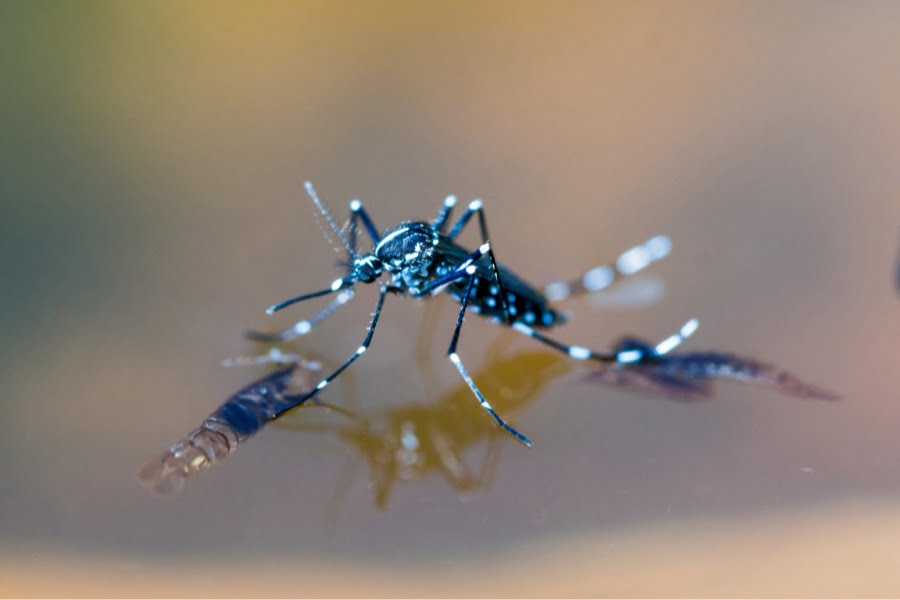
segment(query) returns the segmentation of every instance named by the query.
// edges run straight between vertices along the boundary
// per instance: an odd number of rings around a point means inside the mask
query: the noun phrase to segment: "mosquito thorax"
[[[381,260],[374,254],[370,253],[356,258],[353,263],[353,272],[359,282],[366,283],[371,283],[380,277],[383,271],[383,265]]]
[[[385,269],[391,272],[395,272],[408,270],[424,272],[432,264],[434,248],[439,242],[438,233],[429,224],[421,222],[405,222],[400,225],[384,236],[375,248],[375,254],[382,262]]]

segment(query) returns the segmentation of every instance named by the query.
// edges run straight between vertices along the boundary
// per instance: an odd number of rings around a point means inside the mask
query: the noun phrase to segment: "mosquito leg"
[[[342,293],[312,318],[298,321],[294,325],[279,332],[271,333],[252,331],[246,332],[245,336],[253,340],[267,342],[284,342],[309,333],[314,328],[350,301],[354,296],[354,292],[352,288],[341,291]],[[356,252],[357,238],[357,221],[361,220],[369,236],[376,245],[380,239],[373,222],[359,200],[352,200],[349,205],[350,209],[349,228],[349,243],[352,254]],[[281,303],[270,308],[269,313],[274,312],[292,304],[340,290],[352,284],[348,277],[334,282],[329,290],[309,294]]]
[[[458,280],[466,278],[469,274],[468,268],[484,256],[490,252],[490,244],[486,242],[481,246],[469,255],[467,259],[461,263],[457,269],[431,282],[420,290],[415,290],[411,291],[412,295],[418,297],[424,296],[429,294],[434,295],[446,286]]]
[[[516,330],[577,360],[591,360],[606,363],[613,363],[625,365],[651,361],[670,351],[679,345],[697,330],[699,323],[696,319],[691,319],[685,323],[677,333],[670,336],[652,348],[629,347],[615,352],[597,352],[581,346],[563,344],[536,331],[524,323],[516,322],[511,326]]]
[[[452,340],[448,350],[448,357],[479,402],[481,406],[501,428],[511,434],[518,440],[528,447],[532,447],[532,442],[526,437],[505,422],[496,412],[480,391],[465,368],[456,350],[461,329],[464,319],[470,293],[476,279],[474,266],[470,265],[465,268],[469,278],[463,298]]]
[[[316,315],[309,319],[300,320],[292,326],[277,332],[271,333],[256,331],[247,331],[244,335],[249,339],[256,341],[275,343],[276,342],[286,342],[307,334],[313,329],[353,299],[355,293],[352,288],[343,291]]]
[[[356,246],[355,242],[356,234],[356,220],[359,219],[363,224],[374,245],[377,245],[381,238],[372,220],[363,206],[362,201],[355,199],[350,201],[349,205],[350,211],[350,223],[352,239],[351,244],[354,250]]]
[[[457,201],[456,196],[450,195],[445,199],[441,209],[439,211],[432,223],[432,227],[442,234],[443,234],[448,220]]]
[[[356,282],[356,278],[346,277],[334,280],[329,288],[295,297],[278,303],[266,309],[267,314],[272,314],[287,307],[304,301],[338,292],[345,288],[350,287]]]
[[[458,235],[466,225],[474,213],[478,218],[480,232],[483,244],[487,244],[489,239],[488,229],[486,223],[486,219],[483,208],[483,202],[479,199],[474,199],[468,206],[466,210],[453,227],[449,236],[452,239]],[[508,302],[508,298],[502,282],[494,252],[490,250],[489,255],[492,269],[497,283],[500,300],[504,312],[505,322],[509,323],[511,319],[509,312]]]
[[[298,406],[315,395],[324,388],[366,351],[371,342],[387,293],[395,291],[395,289],[388,286],[382,286],[380,292],[377,304],[371,321],[368,327],[364,340],[358,349],[337,369],[325,378],[319,382],[317,386],[308,392],[301,394],[290,396],[285,396],[286,406],[282,408],[276,413],[274,419]]]
[[[244,356],[226,359],[222,360],[222,366],[230,367],[233,366],[253,366],[269,364],[288,365],[293,365],[313,370],[321,369],[321,364],[317,361],[308,360],[296,354],[283,352],[277,348],[271,348],[268,353],[251,356]]]
[[[652,263],[662,259],[671,252],[671,241],[667,236],[659,235],[621,253],[612,264],[598,266],[587,271],[580,277],[566,281],[557,281],[547,284],[544,288],[543,293],[549,301],[560,301],[575,296],[599,291],[607,288],[623,278],[637,273]]]
[[[466,226],[474,214],[481,211],[483,204],[480,199],[475,199],[469,203],[467,208],[454,224],[448,235],[449,239],[454,239]]]

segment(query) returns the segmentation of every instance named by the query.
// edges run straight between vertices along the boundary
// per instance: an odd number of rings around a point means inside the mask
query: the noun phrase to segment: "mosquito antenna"
[[[326,220],[331,229],[348,251],[351,259],[356,259],[357,255],[348,241],[343,234],[331,215],[324,206],[318,197],[316,192],[310,181],[305,181],[305,187],[308,194],[320,212]]]

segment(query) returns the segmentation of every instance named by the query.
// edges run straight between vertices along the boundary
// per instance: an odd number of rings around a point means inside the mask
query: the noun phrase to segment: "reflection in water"
[[[372,415],[363,415],[325,402],[320,404],[345,418],[344,424],[284,423],[279,425],[296,431],[332,433],[348,444],[355,454],[339,481],[335,506],[339,505],[351,482],[351,473],[361,458],[369,464],[375,504],[380,509],[386,508],[395,482],[419,480],[435,472],[440,473],[456,491],[463,492],[477,490],[489,484],[497,462],[502,431],[492,422],[484,418],[464,381],[436,401],[425,401],[392,409]],[[488,365],[473,377],[481,389],[494,400],[494,405],[505,414],[519,412],[535,400],[548,383],[572,369],[572,362],[559,353],[544,351],[526,351],[503,357],[496,348],[489,352]],[[488,444],[481,467],[473,468],[467,463],[463,453],[483,440]]]
[[[636,364],[626,369],[610,366],[604,366],[592,372],[590,379],[615,385],[663,394],[674,399],[689,401],[712,397],[712,379],[722,379],[768,386],[783,394],[799,397],[832,400],[840,399],[838,395],[803,381],[790,373],[775,366],[752,359],[727,353],[716,352],[660,353],[643,340],[625,337],[619,341],[616,348],[617,353],[636,351],[645,356],[653,356],[652,360]]]
[[[370,468],[370,482],[376,507],[386,509],[395,483],[421,480],[437,472],[458,492],[469,492],[489,487],[499,459],[500,429],[484,419],[463,382],[435,402],[427,401],[366,415],[324,402],[319,405],[339,415],[341,423],[283,422],[278,425],[297,431],[333,434],[354,451],[339,478],[330,508],[336,515],[349,489],[359,463],[364,460]],[[721,379],[766,386],[786,395],[827,400],[839,399],[835,394],[800,380],[789,373],[766,363],[721,352],[671,352],[687,335],[675,342],[673,337],[654,347],[636,338],[623,338],[614,349],[616,353],[640,352],[644,356],[654,357],[652,362],[604,367],[592,372],[588,379],[682,401],[712,398],[712,380]],[[525,351],[503,356],[496,344],[488,353],[488,363],[474,378],[504,413],[520,412],[532,403],[552,380],[569,372],[578,365],[555,351]],[[466,462],[465,453],[483,441],[488,443],[480,466],[474,468]]]
[[[225,365],[236,364],[288,363],[288,366],[273,372],[235,393],[184,439],[171,446],[158,457],[148,461],[139,473],[140,481],[158,493],[167,493],[180,490],[187,478],[211,466],[236,450],[238,446],[255,434],[267,423],[273,419],[285,404],[285,395],[291,391],[302,392],[310,389],[321,372],[321,365],[317,362],[305,360],[301,356],[284,354],[274,348],[269,354],[258,357],[225,361]]]

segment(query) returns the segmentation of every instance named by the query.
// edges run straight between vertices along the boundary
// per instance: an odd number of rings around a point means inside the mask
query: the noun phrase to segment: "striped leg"
[[[352,287],[345,289],[353,283],[349,278],[334,281],[330,289],[298,297],[271,307],[267,312],[271,313],[295,303],[341,290],[340,294],[318,313],[310,319],[304,319],[281,331],[272,333],[253,331],[246,332],[245,337],[257,341],[274,343],[290,341],[300,336],[305,335],[353,299],[354,293]],[[380,238],[373,222],[359,200],[352,200],[349,205],[350,210],[349,225],[349,246],[352,253],[356,253],[358,220],[362,221],[365,229],[376,246]]]
[[[445,234],[444,230],[457,200],[456,196],[450,195],[445,199],[441,209],[439,211],[432,223],[432,227],[442,234]]]
[[[277,348],[271,348],[268,353],[251,356],[244,356],[226,359],[222,360],[222,366],[228,367],[235,366],[253,366],[269,364],[286,365],[293,365],[306,368],[312,370],[317,370],[321,369],[321,365],[318,361],[308,360],[297,354],[291,353],[285,353]]]
[[[560,301],[575,296],[599,291],[607,288],[621,279],[634,274],[642,270],[652,263],[662,259],[671,252],[671,241],[667,236],[659,235],[648,240],[642,244],[629,249],[622,253],[613,264],[599,266],[587,271],[581,276],[572,280],[551,282],[544,287],[544,294],[549,301]]]
[[[465,268],[469,279],[462,302],[452,340],[448,350],[448,357],[457,369],[464,380],[479,402],[481,406],[501,428],[512,435],[518,440],[528,447],[532,447],[532,442],[526,437],[505,422],[496,412],[477,387],[464,366],[456,350],[471,290],[476,279],[474,266],[470,265]]]
[[[434,295],[438,293],[449,284],[465,278],[469,273],[468,268],[483,257],[484,255],[491,254],[490,242],[486,242],[477,249],[453,271],[431,282],[420,290],[410,290],[413,296],[418,297],[429,295]]]
[[[278,332],[271,333],[248,330],[244,335],[250,340],[273,343],[290,341],[300,336],[305,335],[353,299],[356,292],[351,288],[343,291],[316,315],[309,319],[300,320],[291,326]]]
[[[361,201],[356,199],[350,201],[349,205],[350,213],[349,223],[350,237],[350,245],[354,252],[356,252],[357,220],[361,220],[365,228],[374,245],[377,245],[381,238],[372,220],[366,211]]]
[[[626,347],[614,352],[598,353],[582,346],[568,345],[563,344],[536,331],[524,323],[516,322],[511,326],[516,330],[577,360],[592,360],[605,363],[614,363],[625,365],[651,361],[659,356],[671,351],[694,333],[700,323],[695,319],[690,319],[680,329],[677,333],[670,336],[652,348],[643,349],[636,347]]]
[[[285,396],[285,400],[288,404],[277,412],[274,418],[276,418],[298,406],[315,395],[324,388],[339,375],[367,350],[371,342],[378,319],[382,310],[385,298],[388,292],[394,292],[397,290],[388,286],[381,286],[379,298],[365,337],[359,348],[337,369],[325,378],[313,389],[306,393],[292,396]]]
[[[460,217],[453,227],[448,237],[451,239],[455,238],[464,228],[473,214],[477,214],[482,241],[483,244],[487,244],[489,239],[488,231],[482,203],[481,199],[474,199],[469,205],[466,210]],[[509,322],[511,319],[509,311],[507,295],[500,277],[496,259],[492,250],[489,254],[492,268],[499,291],[498,295],[505,315],[505,322]]]

